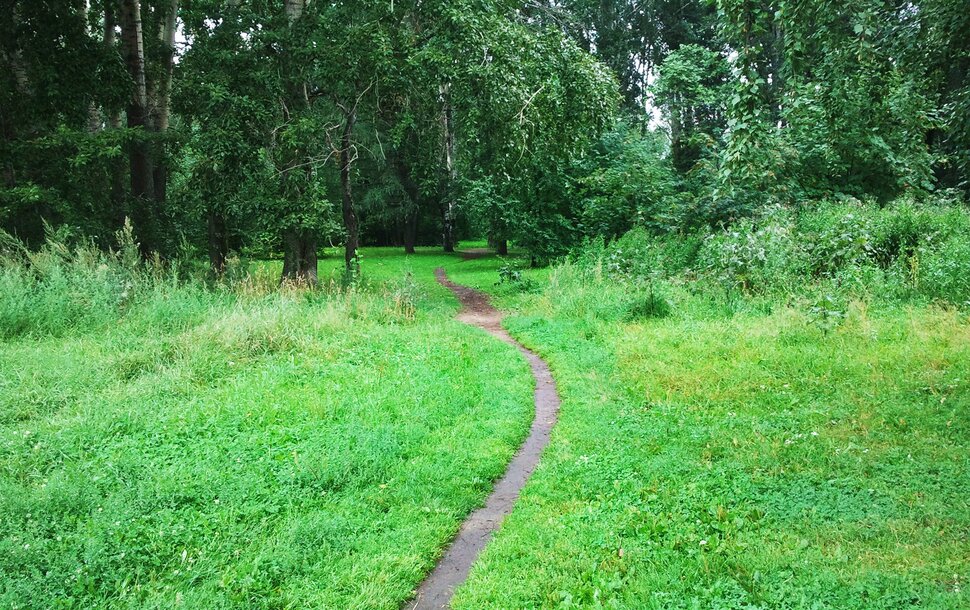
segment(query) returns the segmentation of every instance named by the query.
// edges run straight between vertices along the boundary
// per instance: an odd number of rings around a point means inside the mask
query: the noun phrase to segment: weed
[[[525,275],[521,269],[514,264],[506,263],[498,268],[499,281],[498,284],[509,287],[518,292],[535,292],[538,288],[538,284],[533,280]]]

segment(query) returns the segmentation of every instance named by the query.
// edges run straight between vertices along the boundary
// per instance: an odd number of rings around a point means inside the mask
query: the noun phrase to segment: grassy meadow
[[[791,230],[753,228],[757,249],[742,235],[654,242],[635,235],[609,247],[593,244],[553,268],[531,269],[517,256],[466,260],[425,250],[411,257],[392,249],[363,248],[363,277],[343,288],[339,256],[323,260],[321,290],[277,289],[278,262],[255,263],[219,284],[182,279],[178,268],[130,267],[123,256],[45,249],[27,267],[8,258],[0,276],[5,290],[0,306],[0,608],[398,608],[420,581],[467,512],[481,502],[528,429],[532,408],[529,369],[512,348],[452,320],[457,301],[433,281],[433,268],[444,265],[453,281],[489,291],[514,336],[549,360],[564,402],[551,443],[515,508],[452,601],[456,610],[491,608],[877,609],[970,607],[970,320],[964,303],[960,227],[932,248],[888,236],[875,216],[869,246],[853,254],[857,236],[824,231],[841,221],[814,216]],[[841,263],[815,271],[796,243],[813,222],[842,247]],[[909,254],[879,259],[883,242],[899,243]]]
[[[501,269],[506,281],[496,286],[489,261],[462,262],[452,278],[493,291],[497,302],[514,312],[505,322],[513,336],[548,359],[563,399],[561,415],[548,450],[510,518],[480,558],[452,606],[462,610],[486,608],[829,609],[970,608],[970,316],[970,261],[959,255],[970,243],[967,215],[953,211],[903,207],[893,209],[821,209],[796,220],[767,218],[732,231],[662,240],[632,234],[607,247],[594,243],[553,269]]]
[[[563,397],[561,418],[544,458],[514,511],[456,599],[455,608],[962,608],[970,603],[965,591],[970,553],[970,378],[970,324],[964,314],[933,308],[904,308],[870,315],[861,303],[839,329],[826,332],[796,309],[691,318],[688,313],[661,320],[627,322],[558,316],[556,299],[544,295],[507,322],[514,335],[549,360]],[[571,286],[592,301],[611,297],[608,288]]]
[[[406,599],[469,510],[481,502],[526,432],[531,418],[531,381],[526,364],[513,349],[451,319],[457,302],[432,280],[434,266],[454,259],[428,255],[409,258],[387,254],[374,268],[374,281],[350,291],[278,291],[267,273],[230,288],[210,288],[158,278],[139,287],[120,281],[130,300],[110,314],[106,302],[55,283],[88,272],[106,277],[85,284],[86,291],[112,292],[111,261],[51,265],[43,290],[22,291],[23,308],[12,289],[3,296],[6,336],[0,356],[0,608],[396,608]],[[58,328],[52,324],[78,299],[87,298],[87,313]],[[3,279],[9,288],[18,284],[9,266]],[[397,279],[381,284],[380,268]]]

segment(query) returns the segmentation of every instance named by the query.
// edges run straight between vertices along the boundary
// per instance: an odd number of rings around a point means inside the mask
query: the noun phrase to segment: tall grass
[[[696,308],[699,296],[728,313],[739,307],[771,307],[779,303],[802,303],[807,310],[846,305],[855,299],[878,304],[933,302],[945,307],[970,308],[970,212],[963,206],[945,203],[923,204],[902,200],[884,208],[856,201],[820,204],[800,210],[774,208],[720,230],[684,235],[655,236],[637,229],[612,243],[592,242],[551,272],[550,291],[558,312],[580,317],[591,315],[605,320],[636,316],[637,304],[646,298],[674,303],[689,298]]]
[[[313,290],[280,284],[273,265],[233,263],[226,278],[215,282],[185,263],[141,262],[130,239],[107,253],[60,235],[53,235],[39,252],[29,252],[7,238],[2,261],[0,355],[0,608],[257,608],[310,607],[399,608],[467,513],[481,501],[527,431],[532,411],[529,368],[513,349],[451,319],[456,306],[449,293],[434,282],[432,269],[453,257],[386,257],[373,262],[374,276],[346,287],[337,279]]]
[[[0,338],[23,336],[59,336],[104,328],[130,311],[141,310],[150,324],[183,325],[197,318],[209,305],[201,283],[186,277],[179,261],[166,265],[157,260],[142,261],[129,225],[117,234],[117,248],[104,251],[88,241],[73,241],[67,233],[50,231],[43,247],[35,251],[29,250],[9,235],[0,235],[0,286],[3,296],[0,300]]]
[[[281,314],[289,309],[287,303],[304,301],[324,303],[350,317],[375,316],[385,321],[412,321],[418,313],[420,304],[428,302],[425,291],[416,284],[412,272],[402,268],[400,275],[383,282],[358,282],[348,285],[335,276],[311,291],[302,286],[280,284],[274,267],[263,264],[246,264],[237,258],[230,260],[225,276],[216,280],[194,261],[175,259],[164,263],[154,257],[144,261],[128,225],[116,235],[116,248],[103,250],[89,241],[72,239],[68,233],[51,231],[41,249],[31,251],[10,235],[0,235],[0,339],[74,336],[101,330],[122,322],[133,329],[183,330],[192,327],[219,308],[231,311],[233,306],[269,311],[278,306]]]

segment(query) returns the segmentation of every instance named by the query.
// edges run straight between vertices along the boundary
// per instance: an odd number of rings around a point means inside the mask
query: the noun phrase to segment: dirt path
[[[495,252],[490,248],[470,248],[457,252],[465,260],[471,260],[481,258],[492,254]]]
[[[511,511],[520,491],[537,465],[541,452],[548,443],[551,430],[556,421],[560,401],[548,366],[541,358],[514,340],[501,326],[502,313],[493,307],[484,293],[451,282],[442,268],[435,270],[437,281],[452,290],[463,305],[457,319],[469,324],[482,328],[497,338],[518,348],[529,362],[536,384],[534,399],[535,415],[529,435],[510,463],[504,475],[495,485],[484,506],[471,513],[461,526],[458,533],[433,570],[417,590],[415,598],[404,607],[413,610],[438,610],[448,607],[454,591],[467,577],[472,564],[507,514]]]

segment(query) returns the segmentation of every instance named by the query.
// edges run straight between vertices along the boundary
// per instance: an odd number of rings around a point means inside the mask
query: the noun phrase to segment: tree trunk
[[[88,124],[87,128],[89,133],[94,134],[101,132],[104,128],[104,121],[102,109],[94,100],[89,102],[88,113]],[[90,5],[89,0],[81,2],[80,10],[84,13],[85,23],[91,23],[93,15],[93,7]],[[106,6],[104,11],[105,15],[111,9]],[[104,23],[107,23],[107,18]]]
[[[148,117],[144,46],[140,6],[140,0],[121,0],[122,47],[128,70],[134,84],[127,111],[127,124],[129,128],[141,128],[143,133],[149,128]],[[131,195],[136,200],[132,215],[132,219],[141,242],[143,254],[148,254],[154,246],[154,211],[152,205],[154,198],[153,163],[149,144],[142,134],[129,144],[129,152]]]
[[[15,85],[18,93],[23,96],[30,96],[32,92],[27,72],[27,68],[24,64],[22,53],[20,48],[14,47],[8,55],[5,49],[0,48],[0,59],[7,63],[14,78]],[[14,29],[20,26],[20,20],[19,7],[14,5],[12,9],[6,9],[11,11],[11,23]]]
[[[110,215],[118,227],[123,227],[129,214],[125,201],[125,182],[124,169],[121,159],[109,159],[111,180],[109,195],[110,201]],[[108,0],[104,4],[104,26],[102,43],[108,53],[114,50],[116,43],[116,33],[117,19],[115,11],[116,2]],[[106,125],[108,129],[120,129],[122,124],[120,109],[105,109],[106,117]]]
[[[104,3],[104,17],[103,44],[107,52],[113,51],[116,43],[116,34],[117,18],[115,12],[115,2],[109,0]],[[107,119],[108,127],[117,129],[121,127],[121,120],[120,111],[116,110],[109,111]]]
[[[19,48],[13,48],[9,54],[0,46],[0,66],[6,64],[13,76],[17,92],[22,98],[29,99],[32,93],[25,65]],[[5,142],[11,143],[17,140],[19,131],[23,129],[14,118],[14,108],[0,108],[0,131]],[[17,172],[12,160],[8,160],[4,164],[2,172],[4,186],[13,187],[17,182]],[[20,22],[18,7],[12,9],[11,21],[14,28],[18,27]]]
[[[284,266],[281,281],[291,280],[301,284],[316,285],[318,277],[317,242],[313,234],[305,231],[295,230],[288,230],[284,236]]]
[[[16,122],[12,115],[13,108],[9,108],[0,107],[0,130],[4,143],[8,146],[13,144],[17,140]],[[15,186],[17,182],[17,173],[12,156],[3,155],[5,156],[2,169],[2,184],[6,187],[11,188]]]
[[[26,69],[24,65],[22,55],[19,49],[15,49],[9,54],[4,57],[8,64],[14,77],[18,93],[22,95],[29,95],[31,91]]]
[[[284,8],[287,19],[291,24],[300,18],[303,12],[307,0],[285,0],[285,4]]]
[[[769,88],[771,115],[772,123],[775,128],[783,127],[782,123],[783,111],[783,95],[786,89],[784,78],[785,71],[784,62],[784,56],[785,46],[783,25],[777,20],[773,20],[772,25],[771,51],[769,56],[771,75],[771,84]]]
[[[15,141],[15,133],[13,127],[13,121],[0,108],[0,132],[5,143],[9,145]],[[9,189],[15,186],[17,178],[15,169],[12,161],[8,159],[4,162],[2,170],[2,184]]]
[[[343,219],[346,231],[345,254],[345,263],[347,272],[359,272],[359,265],[357,259],[358,237],[358,222],[352,197],[351,172],[351,165],[353,161],[351,154],[351,144],[354,125],[356,121],[356,109],[352,109],[347,115],[341,141],[341,148],[339,156]]]
[[[671,148],[670,152],[671,162],[675,169],[682,174],[686,174],[690,168],[686,160],[684,137],[682,132],[683,120],[683,110],[678,94],[671,105],[669,116],[669,129],[671,141]]]
[[[416,242],[417,232],[418,210],[414,208],[405,214],[404,225],[403,241],[406,254],[414,254]]]
[[[293,227],[286,230],[283,236],[284,260],[281,282],[290,281],[302,284],[315,285],[318,280],[317,240],[315,233],[299,227]],[[288,179],[304,162],[302,149],[285,146],[277,154],[276,162],[281,168],[281,178],[284,185]],[[291,77],[286,81],[287,100],[285,106],[288,111],[287,121],[307,104],[303,83]],[[284,13],[291,29],[301,16],[307,0],[285,0]],[[306,165],[306,173],[310,174],[310,166]],[[284,186],[282,191],[286,196],[287,190]]]
[[[152,126],[154,131],[160,133],[165,133],[169,127],[170,117],[172,75],[174,66],[176,25],[178,8],[178,0],[169,0],[165,15],[160,21],[159,34],[161,52],[160,71],[160,77],[155,90],[155,102],[153,106]],[[166,201],[167,189],[168,168],[166,162],[157,162],[163,160],[164,156],[158,153],[153,173],[153,190],[155,201],[162,204]]]
[[[103,130],[103,119],[101,110],[97,104],[93,101],[89,103],[88,114],[88,124],[87,129],[90,134],[97,134]]]
[[[455,244],[455,214],[456,210],[455,193],[457,179],[454,156],[455,148],[455,139],[452,108],[450,101],[450,85],[446,83],[441,85],[439,90],[442,104],[442,113],[441,117],[444,143],[444,155],[445,175],[444,200],[442,205],[443,247],[445,252],[454,252]]]
[[[406,254],[415,254],[415,249],[418,219],[420,212],[420,190],[411,173],[411,169],[404,160],[403,155],[398,151],[394,151],[394,164],[401,184],[410,201],[410,206],[406,206],[403,216],[403,242]]]
[[[504,239],[498,239],[496,242],[495,248],[498,255],[508,255],[508,241]]]
[[[228,254],[228,238],[225,218],[222,214],[210,209],[208,213],[208,250],[211,269],[216,276],[221,276],[224,271]]]
[[[176,24],[179,4],[178,0],[170,0],[159,30],[162,56],[161,63],[161,77],[158,92],[157,106],[155,110],[155,127],[158,132],[168,130],[170,118],[171,93],[172,77],[174,65]]]

